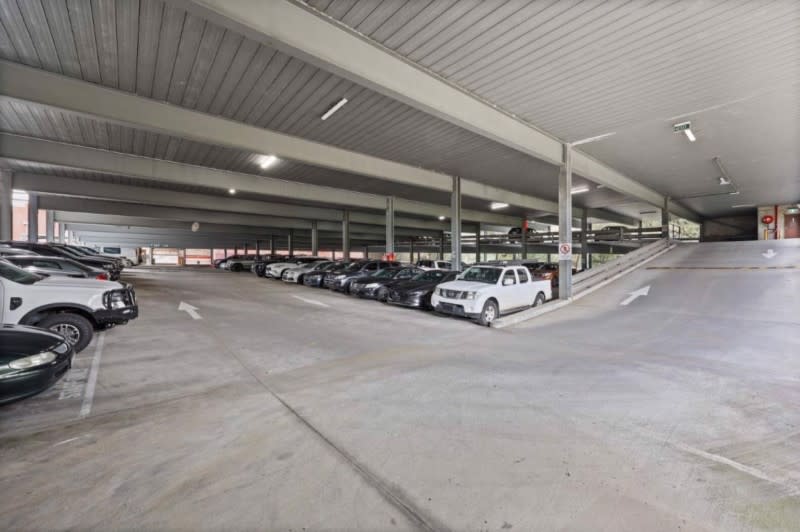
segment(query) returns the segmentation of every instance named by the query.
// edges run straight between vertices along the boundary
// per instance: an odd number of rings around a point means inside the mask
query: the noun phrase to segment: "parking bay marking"
[[[322,307],[329,308],[330,306],[324,303],[314,300],[295,295],[291,296],[306,303],[307,303],[320,306]]]
[[[622,306],[627,306],[632,302],[639,297],[647,296],[649,294],[650,286],[649,285],[629,293],[629,297],[624,300],[619,304]]]
[[[95,354],[92,363],[86,388],[83,402],[81,407],[80,414],[81,418],[88,416],[91,411],[99,367],[101,357],[104,343],[104,334],[98,334],[95,349]]]
[[[197,312],[198,308],[183,301],[181,301],[178,307],[178,310],[187,312],[194,320],[199,320],[203,318]]]

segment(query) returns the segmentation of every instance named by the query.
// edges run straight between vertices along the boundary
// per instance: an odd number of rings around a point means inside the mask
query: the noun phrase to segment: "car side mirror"
[[[503,281],[503,286],[507,286],[512,285],[514,284],[514,280],[509,278],[504,278]]]

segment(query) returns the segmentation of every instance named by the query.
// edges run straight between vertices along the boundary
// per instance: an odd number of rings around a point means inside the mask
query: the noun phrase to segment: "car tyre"
[[[238,263],[235,263],[230,266],[230,271],[235,272],[241,272],[242,270],[242,265]]]
[[[490,300],[485,303],[478,319],[478,324],[485,326],[490,326],[493,321],[499,317],[499,310],[496,302]]]
[[[540,292],[541,293],[538,293],[532,305],[532,307],[537,307],[545,303],[546,299],[544,294]]]
[[[383,288],[379,289],[377,294],[376,299],[381,302],[387,302],[388,298],[388,290]]]
[[[48,329],[61,335],[72,345],[75,352],[78,353],[87,347],[93,338],[94,331],[91,322],[83,316],[77,314],[66,312],[48,315],[36,325],[41,328]]]

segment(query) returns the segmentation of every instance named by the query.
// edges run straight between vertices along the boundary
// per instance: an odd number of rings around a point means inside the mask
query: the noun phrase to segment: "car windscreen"
[[[390,268],[385,268],[387,269],[380,270],[370,275],[374,278],[385,279],[391,279],[401,271],[400,269]]]
[[[443,278],[446,272],[439,270],[431,270],[419,274],[411,280],[418,281],[437,281]]]
[[[353,272],[361,270],[364,267],[365,263],[361,262],[353,262],[348,265],[344,270],[346,272]]]
[[[460,279],[467,281],[480,282],[490,284],[496,284],[502,272],[502,268],[486,267],[477,267],[473,266],[466,270]]]
[[[84,257],[83,256],[72,250],[68,248],[62,247],[56,247],[53,249],[55,249],[64,253],[64,255],[74,258],[80,259]]]
[[[0,261],[0,276],[6,279],[17,283],[29,285],[41,280],[43,277],[28,272],[9,263]]]

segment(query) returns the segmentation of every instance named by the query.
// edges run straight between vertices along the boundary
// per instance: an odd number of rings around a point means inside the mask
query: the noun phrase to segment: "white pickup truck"
[[[64,277],[45,277],[28,272],[4,261],[0,261],[0,323],[30,325],[52,330],[62,335],[73,345],[75,352],[79,352],[89,344],[95,331],[119,324],[124,324],[138,316],[138,308],[132,286],[123,283],[90,279],[76,279]]]
[[[497,318],[503,315],[541,304],[552,298],[551,283],[547,280],[542,281],[534,280],[527,268],[521,265],[491,264],[478,264],[470,267],[455,280],[437,286],[432,296],[431,303],[434,308],[438,312],[467,317],[476,320],[482,325],[489,325]]]

